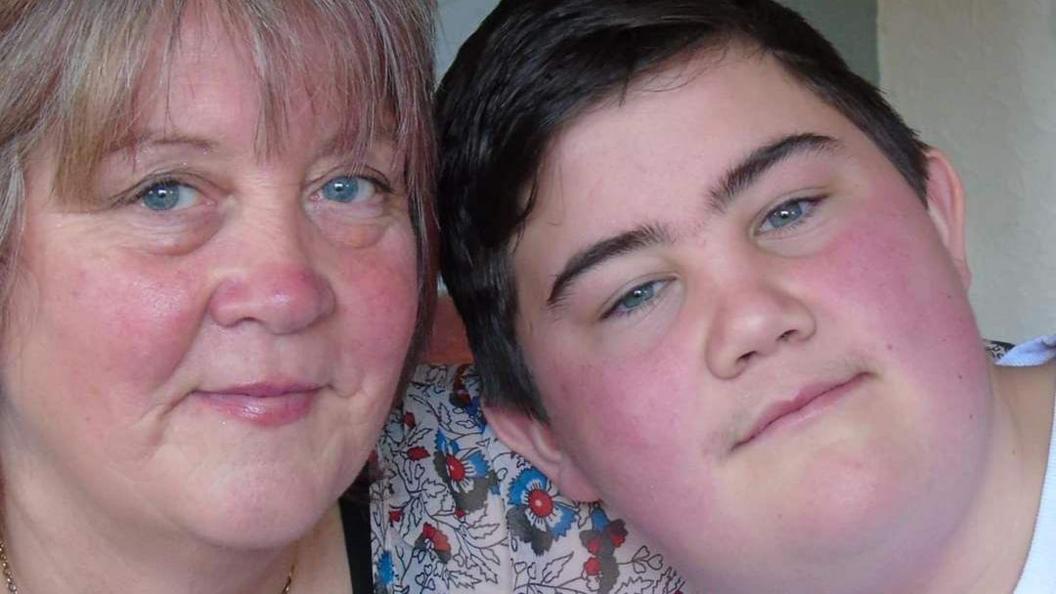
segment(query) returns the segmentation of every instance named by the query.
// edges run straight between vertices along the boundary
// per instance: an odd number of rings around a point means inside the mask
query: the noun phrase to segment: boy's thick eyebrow
[[[813,133],[800,133],[786,136],[754,150],[745,158],[726,172],[709,194],[713,206],[719,213],[723,212],[736,197],[754,183],[766,172],[789,157],[806,152],[831,152],[840,147],[839,141],[831,137]]]
[[[737,196],[758,180],[765,173],[783,161],[797,154],[815,152],[832,152],[840,146],[840,142],[831,137],[813,133],[799,133],[786,136],[755,149],[750,154],[728,170],[709,193],[712,206],[720,213],[724,212]],[[673,234],[664,226],[657,224],[644,224],[633,229],[594,243],[574,254],[555,278],[546,304],[549,309],[553,309],[561,302],[576,279],[586,272],[611,258],[645,247],[673,243]]]
[[[546,303],[548,308],[553,309],[561,302],[576,279],[589,270],[609,259],[641,248],[656,245],[673,243],[673,234],[664,226],[657,224],[644,224],[633,229],[594,243],[577,252],[568,260],[560,273],[556,276]]]

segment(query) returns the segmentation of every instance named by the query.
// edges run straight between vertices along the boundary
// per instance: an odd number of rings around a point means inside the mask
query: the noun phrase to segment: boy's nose
[[[815,319],[809,307],[787,291],[761,280],[726,292],[719,308],[715,311],[705,355],[709,369],[717,378],[732,379],[741,373],[756,360],[773,355],[781,349],[808,339],[815,333]]]

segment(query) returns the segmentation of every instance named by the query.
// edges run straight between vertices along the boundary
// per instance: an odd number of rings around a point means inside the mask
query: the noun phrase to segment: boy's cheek
[[[702,407],[707,402],[698,395],[699,382],[689,380],[692,370],[660,361],[640,360],[638,365],[579,365],[558,376],[551,375],[550,389],[542,385],[543,393],[554,396],[546,399],[552,425],[562,447],[573,456],[582,470],[602,493],[606,501],[626,516],[637,519],[644,513],[653,518],[650,522],[664,523],[665,509],[671,508],[670,493],[684,493],[698,505],[709,508],[714,473],[711,464],[715,454],[713,430]]]
[[[706,552],[693,534],[745,544],[761,534],[812,555],[845,552],[891,532],[884,526],[913,515],[907,508],[940,515],[934,495],[967,486],[972,477],[949,473],[957,454],[977,451],[981,438],[975,427],[985,411],[986,365],[973,316],[958,277],[942,248],[915,215],[873,213],[871,232],[838,236],[827,252],[793,263],[797,295],[811,308],[818,325],[810,351],[838,361],[860,356],[876,376],[864,395],[869,401],[823,421],[829,424],[773,441],[749,455],[724,457],[736,415],[735,398],[708,376],[700,348],[708,336],[669,338],[651,350],[618,362],[609,357],[586,360],[582,350],[550,347],[539,379],[556,431],[612,507],[659,543]]]
[[[655,430],[659,427],[675,427],[685,406],[685,386],[678,381],[689,371],[647,361],[647,357],[640,357],[637,365],[627,361],[578,364],[554,374],[559,380],[552,391],[543,390],[558,396],[547,400],[563,414],[554,422],[569,425],[561,428],[569,435],[591,430],[607,434],[609,447],[632,449],[644,447],[656,447],[660,437]]]

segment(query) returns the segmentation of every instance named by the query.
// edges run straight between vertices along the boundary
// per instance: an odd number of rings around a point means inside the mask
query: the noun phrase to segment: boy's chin
[[[890,572],[912,573],[922,560],[933,558],[962,522],[970,507],[975,473],[950,468],[941,478],[927,469],[929,463],[920,459],[909,465],[904,456],[884,455],[863,446],[840,448],[838,444],[827,450],[812,452],[810,461],[795,460],[790,473],[771,477],[765,483],[729,498],[736,499],[742,511],[733,524],[718,519],[728,537],[710,538],[705,529],[696,537],[686,532],[683,543],[696,543],[696,549],[673,554],[669,560],[703,591],[720,591],[714,584],[751,585],[752,590],[730,589],[736,592],[770,592],[861,591],[860,584],[883,583],[897,574]],[[710,558],[716,561],[711,567],[691,561]],[[752,572],[762,566],[771,568],[763,576]],[[854,583],[840,584],[840,578],[854,576]],[[827,576],[821,583],[810,582],[812,576]],[[789,585],[801,579],[807,580],[795,588]],[[668,549],[677,548],[678,543],[665,543]]]

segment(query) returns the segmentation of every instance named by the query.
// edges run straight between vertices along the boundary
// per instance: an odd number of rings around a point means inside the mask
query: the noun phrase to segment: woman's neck
[[[134,523],[131,518],[102,513],[82,492],[64,488],[47,464],[38,464],[29,476],[24,461],[4,459],[3,531],[8,558],[15,581],[21,591],[30,594],[56,594],[94,592],[137,592],[163,594],[186,594],[204,592],[220,594],[280,594],[297,555],[297,543],[254,550],[241,550],[207,542],[163,524]],[[305,582],[310,581],[309,568],[301,567],[296,577]],[[304,540],[312,540],[316,534],[310,534]]]

